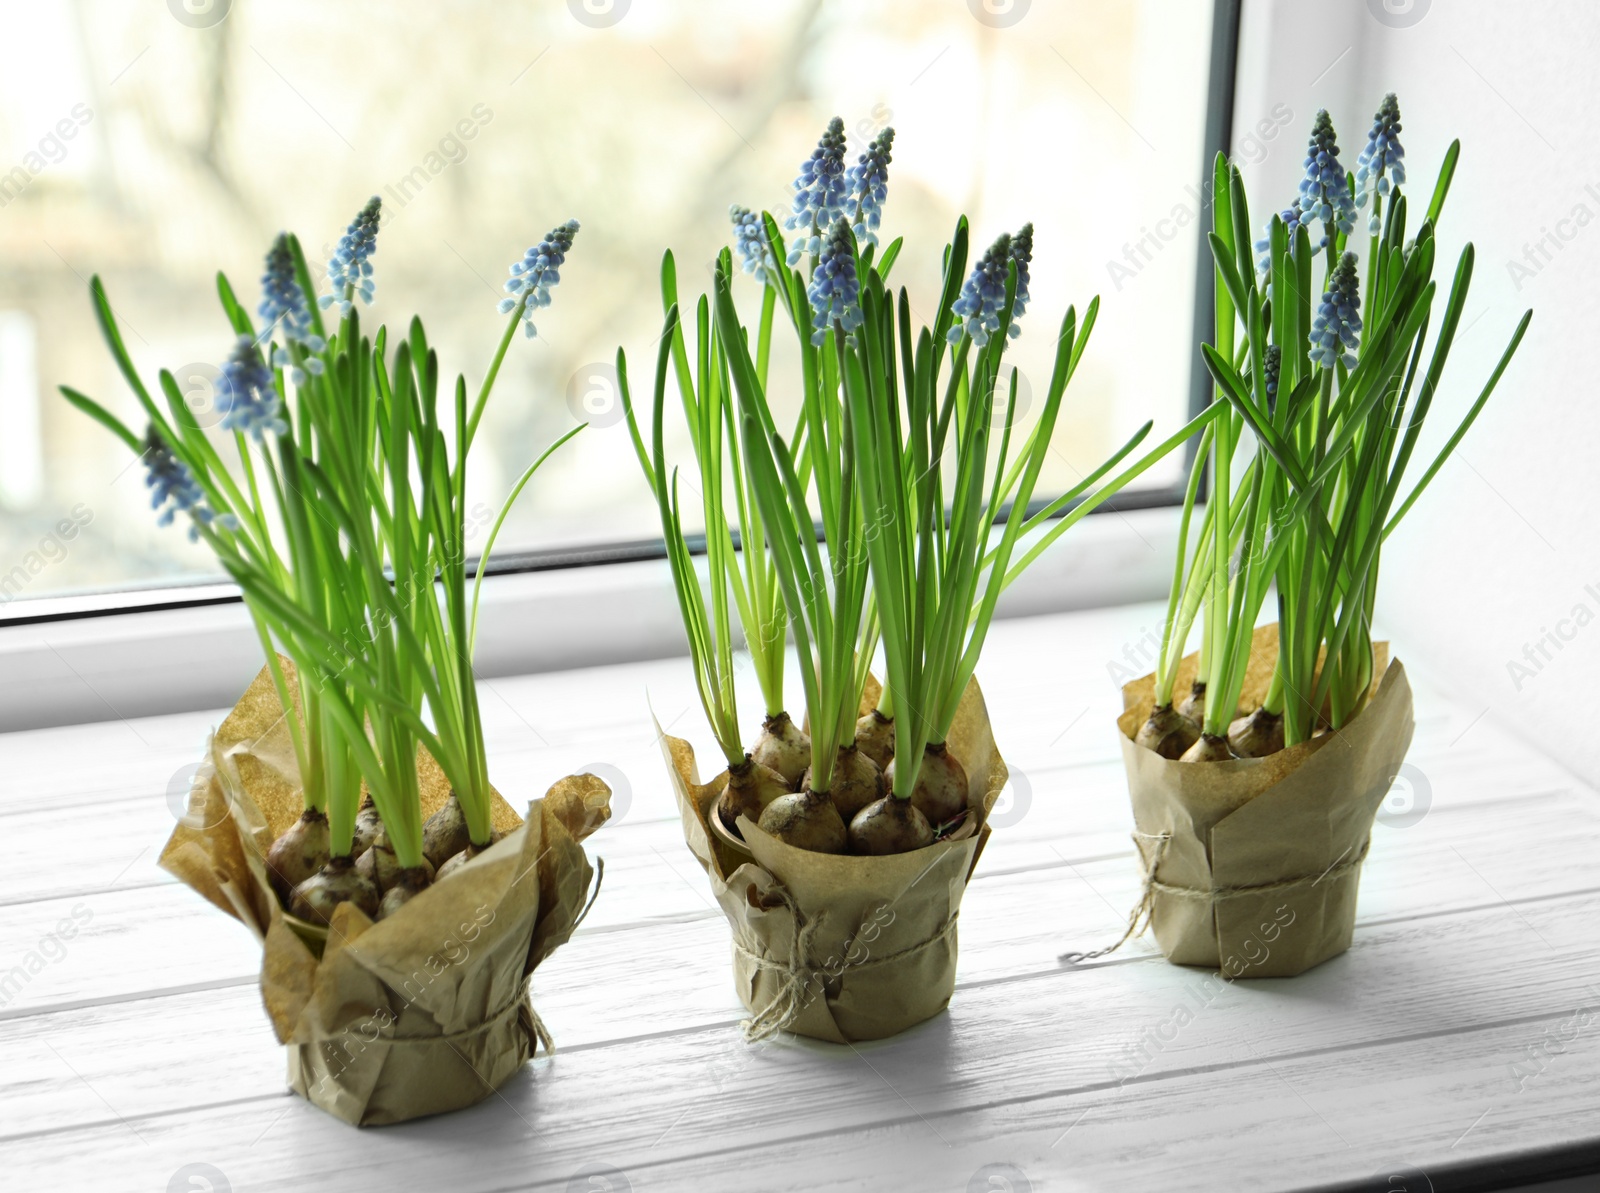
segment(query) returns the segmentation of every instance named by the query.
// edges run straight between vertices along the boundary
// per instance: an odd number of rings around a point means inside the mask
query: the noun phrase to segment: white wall
[[[1237,147],[1248,164],[1243,137],[1278,102],[1293,109],[1292,135],[1278,137],[1258,166],[1244,166],[1260,216],[1292,198],[1311,118],[1324,105],[1333,115],[1346,165],[1352,167],[1383,92],[1398,93],[1413,193],[1430,192],[1440,157],[1453,136],[1463,140],[1462,156],[1440,229],[1445,279],[1466,239],[1477,246],[1474,282],[1425,447],[1437,448],[1476,395],[1525,308],[1535,308],[1534,321],[1512,366],[1474,428],[1386,549],[1379,618],[1403,650],[1460,686],[1463,696],[1534,741],[1591,782],[1600,781],[1600,702],[1594,687],[1600,667],[1600,386],[1595,380],[1600,328],[1600,78],[1600,5],[1588,0],[1512,4],[1499,0],[1246,0],[1236,112]]]

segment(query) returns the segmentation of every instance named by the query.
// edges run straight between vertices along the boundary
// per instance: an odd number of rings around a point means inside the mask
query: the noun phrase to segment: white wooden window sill
[[[7,865],[0,872],[0,1143],[10,1187],[100,1190],[448,1190],[1105,1189],[1499,1188],[1463,1173],[1550,1174],[1600,1137],[1600,882],[1600,805],[1596,792],[1429,684],[1418,660],[1407,659],[1417,691],[1411,785],[1429,804],[1415,824],[1378,824],[1363,876],[1354,948],[1299,979],[1224,982],[1164,962],[1146,937],[1107,959],[1074,967],[1056,957],[1115,939],[1137,894],[1127,798],[1112,720],[1120,702],[1110,669],[1160,621],[1157,606],[1134,606],[997,622],[979,675],[1016,782],[963,905],[957,990],[946,1012],[892,1040],[850,1048],[788,1038],[751,1048],[740,1041],[726,926],[682,837],[646,706],[712,760],[686,662],[670,658],[485,682],[493,778],[515,805],[569,771],[611,764],[619,815],[588,846],[607,860],[603,894],[575,938],[537,971],[532,998],[558,1043],[475,1109],[399,1127],[357,1132],[292,1096],[255,985],[260,951],[248,932],[157,869],[154,858],[172,823],[165,792],[196,756],[217,711],[0,734]]]

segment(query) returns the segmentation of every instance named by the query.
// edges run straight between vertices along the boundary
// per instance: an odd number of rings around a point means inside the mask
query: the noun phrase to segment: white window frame
[[[0,627],[0,732],[220,708],[231,705],[262,666],[261,646],[245,608],[229,584],[179,589],[188,605],[87,615],[68,599],[39,601],[38,620]],[[687,654],[669,567],[664,559],[493,575],[484,581],[476,657],[481,679],[578,668]],[[1170,582],[1179,510],[1163,507],[1096,514],[1085,519],[1038,560],[1003,596],[997,615],[1011,617],[1163,598]]]

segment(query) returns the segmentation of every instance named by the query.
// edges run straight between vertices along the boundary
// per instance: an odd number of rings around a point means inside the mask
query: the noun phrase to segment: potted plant
[[[465,463],[497,372],[519,322],[533,335],[532,312],[547,304],[577,223],[560,226],[512,270],[506,336],[471,405],[464,376],[442,395],[439,362],[419,319],[393,344],[385,327],[365,337],[356,302],[371,302],[380,202],[375,197],[352,222],[327,269],[332,290],[319,299],[296,237],[281,234],[268,252],[258,330],[221,274],[217,289],[236,340],[217,391],[224,455],[165,370],[158,405],[131,362],[98,276],[90,293],[105,338],[148,423],[141,436],[95,400],[67,386],[61,392],[141,455],[163,524],[184,514],[240,589],[261,641],[267,665],[214,734],[184,818],[163,850],[162,864],[263,939],[262,993],[277,1035],[288,1047],[291,1087],[327,1111],[358,1125],[392,1122],[469,1105],[501,1085],[548,1037],[527,999],[531,969],[570,935],[588,896],[592,872],[579,842],[609,816],[607,788],[589,775],[562,780],[522,818],[490,787],[471,657],[479,582],[505,513],[557,442],[526,470],[494,524],[468,594]],[[323,325],[323,307],[339,310],[337,328]]]
[[[1212,248],[1216,275],[1216,325],[1202,356],[1216,384],[1217,418],[1207,430],[1189,482],[1162,646],[1155,673],[1126,685],[1120,728],[1145,878],[1145,891],[1124,940],[1147,919],[1169,961],[1220,967],[1227,976],[1292,976],[1349,948],[1358,883],[1375,813],[1405,757],[1412,733],[1412,701],[1404,669],[1371,634],[1382,548],[1486,404],[1525,333],[1533,312],[1525,312],[1496,367],[1431,463],[1408,488],[1404,480],[1438,391],[1469,290],[1474,259],[1470,242],[1461,252],[1434,335],[1436,231],[1460,150],[1452,142],[1420,220],[1409,206],[1398,103],[1392,93],[1381,103],[1355,173],[1345,172],[1328,114],[1317,114],[1299,195],[1251,248],[1246,192],[1239,171],[1217,158]],[[1193,542],[1189,533],[1202,471],[1208,472],[1210,496]],[[1186,641],[1197,616],[1202,622],[1202,650],[1185,658]],[[1356,218],[1367,208],[1365,264],[1357,257]],[[1277,623],[1256,628],[1260,609],[1275,593]],[[1192,679],[1190,708],[1173,708],[1173,695]]]
[[[620,387],[641,466],[656,498],[702,701],[730,770],[701,785],[688,743],[662,736],[690,847],[705,868],[733,931],[736,987],[749,1010],[749,1039],[784,1029],[835,1042],[886,1037],[938,1013],[953,992],[959,901],[990,830],[986,819],[1007,778],[974,675],[1000,592],[1059,535],[1206,423],[1208,414],[1106,480],[1149,434],[1149,424],[1079,485],[1030,517],[1030,504],[1067,385],[1086,345],[1098,305],[1063,320],[1051,383],[1038,423],[1014,444],[1017,375],[1004,376],[1003,353],[1027,304],[1033,228],[1000,237],[967,274],[969,226],[962,218],[947,248],[935,323],[918,329],[908,293],[887,286],[902,241],[878,249],[894,131],[884,130],[847,170],[842,122],[835,119],[800,172],[789,228],[799,234],[787,251],[773,216],[732,209],[742,266],[762,285],[761,319],[753,335],[739,320],[731,250],[719,254],[712,295],[697,302],[693,344],[686,343],[668,255],[648,451],[618,351]],[[797,784],[743,778],[732,613],[738,607],[746,640],[783,649],[737,595],[738,551],[776,577],[805,692],[810,762]],[[674,372],[689,424],[706,527],[706,576],[697,574],[663,434],[666,387]],[[768,345],[779,306],[797,337],[801,415],[786,439],[769,404]],[[736,549],[724,507],[723,470],[730,472],[742,533]],[[868,671],[880,637],[886,665],[881,689]]]

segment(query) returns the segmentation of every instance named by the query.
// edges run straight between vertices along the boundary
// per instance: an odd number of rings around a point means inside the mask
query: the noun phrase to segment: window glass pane
[[[636,390],[647,396],[661,314],[657,277],[663,248],[674,249],[686,297],[709,287],[713,254],[729,240],[729,203],[787,211],[793,177],[831,115],[843,117],[853,157],[884,123],[897,127],[884,232],[908,238],[895,277],[931,322],[941,248],[962,210],[974,220],[974,254],[999,232],[1036,222],[1032,301],[1011,358],[1024,375],[1024,402],[1041,402],[1056,329],[1067,305],[1102,295],[1100,322],[1064,412],[1040,494],[1064,488],[1150,417],[1171,430],[1186,411],[1211,6],[1183,0],[1102,3],[1029,0],[890,0],[870,5],[806,0],[590,0],[517,6],[467,0],[442,5],[174,0],[166,5],[85,0],[69,5],[7,5],[0,68],[0,601],[214,576],[210,555],[150,514],[142,470],[119,443],[58,398],[60,381],[85,390],[131,418],[136,407],[103,348],[85,295],[90,274],[101,274],[147,382],[166,366],[201,406],[232,339],[215,298],[213,275],[221,267],[253,310],[264,250],[280,227],[296,230],[318,266],[369,194],[384,198],[372,321],[424,317],[447,372],[479,383],[505,325],[494,309],[510,262],[569,215],[583,225],[537,339],[512,344],[470,478],[487,520],[523,466],[582,417],[592,423],[532,484],[502,533],[503,550],[653,538],[658,529],[615,398],[612,367],[618,345],[626,347]],[[794,356],[780,333],[774,367],[776,403]],[[736,293],[754,316],[756,286],[742,276]],[[1176,463],[1146,481],[1170,484]]]

